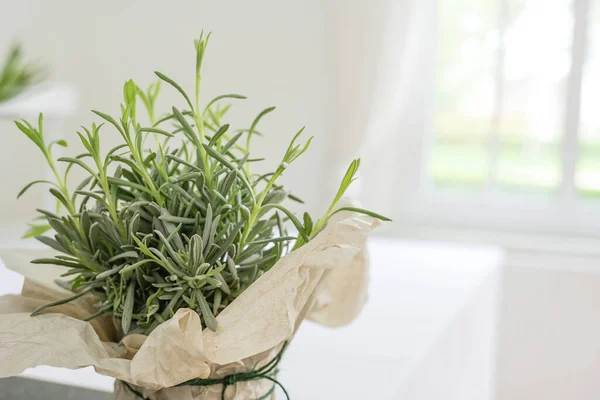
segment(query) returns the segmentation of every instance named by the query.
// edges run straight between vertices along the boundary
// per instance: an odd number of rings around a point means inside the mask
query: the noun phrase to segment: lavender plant
[[[359,167],[359,159],[352,162],[326,214],[315,222],[307,212],[299,219],[283,204],[287,201],[300,201],[277,182],[285,170],[309,148],[312,138],[301,144],[302,129],[295,134],[275,171],[260,175],[251,172],[252,163],[259,161],[250,156],[250,146],[260,120],[275,108],[268,108],[261,112],[247,129],[234,130],[223,121],[230,107],[221,105],[223,100],[246,98],[237,94],[220,95],[201,107],[201,68],[210,35],[202,35],[195,43],[196,57],[194,102],[181,86],[165,74],[157,72],[158,82],[143,90],[130,80],[125,83],[120,117],[116,118],[99,111],[93,111],[103,122],[77,132],[86,151],[76,156],[53,159],[52,152],[55,145],[66,146],[65,141],[45,142],[41,114],[36,126],[26,121],[16,122],[17,127],[40,149],[55,177],[55,181],[34,181],[24,187],[19,196],[38,183],[48,184],[61,209],[57,212],[38,210],[43,223],[32,225],[26,236],[32,236],[61,253],[55,257],[32,260],[36,264],[52,264],[67,267],[62,285],[74,293],[69,297],[43,306],[34,311],[33,315],[91,293],[97,299],[97,311],[86,320],[110,313],[123,335],[134,333],[148,334],[183,306],[196,310],[207,327],[213,330],[217,328],[216,316],[283,256],[314,238],[326,225],[332,214],[345,210],[367,214],[383,220],[388,219],[365,209],[337,206],[338,202],[353,180]],[[162,81],[174,89],[185,99],[186,109],[172,108],[169,113],[157,118],[156,104]],[[117,131],[122,143],[102,153],[100,136],[108,130]],[[74,167],[83,169],[87,176],[71,191],[70,172]],[[147,112],[149,123],[145,124],[138,117],[140,100]],[[63,173],[56,162],[67,164]],[[53,230],[53,236],[41,235],[48,230]],[[297,234],[287,231],[290,223]]]

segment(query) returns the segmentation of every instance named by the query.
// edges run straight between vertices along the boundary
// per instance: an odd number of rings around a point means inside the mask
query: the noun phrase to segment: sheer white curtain
[[[351,159],[358,157],[362,158],[360,184],[354,186],[352,195],[357,196],[366,205],[381,212],[390,214],[401,190],[412,179],[418,179],[419,172],[415,170],[415,158],[420,156],[425,125],[428,100],[425,96],[425,86],[433,84],[425,78],[433,75],[425,72],[434,65],[431,56],[432,36],[426,29],[434,24],[431,18],[434,1],[389,0],[351,1],[332,1],[328,12],[331,76],[332,104],[331,145],[328,183],[333,187],[344,172]],[[399,138],[402,134],[402,149]]]

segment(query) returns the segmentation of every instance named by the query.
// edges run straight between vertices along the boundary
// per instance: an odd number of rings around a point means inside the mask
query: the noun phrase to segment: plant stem
[[[198,132],[200,142],[201,146],[198,150],[200,159],[203,165],[206,176],[206,183],[211,190],[213,185],[212,180],[212,172],[208,164],[206,152],[202,144],[205,140],[204,123],[204,117],[200,110],[201,77],[200,69],[200,65],[198,65],[196,73],[195,95],[196,105],[195,110],[192,110],[194,117],[195,122]]]
[[[125,135],[124,135],[127,144],[130,149],[132,157],[139,167],[139,172],[146,184],[148,188],[151,192],[153,197],[161,207],[164,203],[164,200],[160,192],[156,187],[153,180],[148,174],[143,162],[143,160],[136,147],[131,141],[131,137],[129,133],[129,126],[124,123]]]
[[[267,183],[261,195],[258,200],[254,205],[247,225],[245,227],[242,235],[240,248],[243,249],[245,245],[248,235],[254,224],[262,207],[262,204],[266,196],[273,185],[278,178],[283,172],[286,169],[280,166]]]
[[[66,200],[67,204],[67,211],[72,215],[76,214],[77,211],[75,205],[72,200],[65,182],[61,177],[52,158],[51,154],[49,150],[44,150],[44,154],[51,169],[56,179],[61,192]],[[74,221],[79,232],[81,237],[85,237],[81,224],[78,218],[74,218]]]
[[[108,210],[111,217],[117,226],[119,233],[124,240],[127,239],[127,233],[122,221],[119,217],[116,209],[117,203],[117,199],[112,199],[111,194],[110,187],[108,182],[108,178],[104,169],[102,163],[99,158],[94,158],[99,172],[100,182],[99,182],[105,194],[107,202]]]

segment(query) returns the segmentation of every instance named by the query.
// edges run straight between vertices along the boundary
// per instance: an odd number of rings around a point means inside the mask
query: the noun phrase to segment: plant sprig
[[[314,222],[307,212],[300,219],[283,204],[290,200],[299,200],[277,182],[285,170],[309,149],[312,139],[301,142],[302,128],[295,134],[275,171],[262,175],[251,173],[250,138],[258,134],[258,122],[275,108],[263,110],[247,129],[233,130],[223,121],[230,107],[221,105],[221,100],[246,98],[236,94],[219,95],[201,107],[201,68],[210,35],[202,36],[195,42],[196,58],[196,81],[194,102],[179,84],[165,74],[157,72],[158,82],[143,90],[130,79],[124,85],[120,116],[116,118],[99,111],[93,111],[104,123],[80,130],[77,134],[86,151],[74,157],[62,157],[57,160],[66,165],[65,172],[61,174],[52,155],[53,145],[67,146],[63,141],[48,143],[44,141],[42,115],[36,128],[25,121],[17,123],[18,128],[37,145],[54,173],[57,182],[33,181],[20,192],[19,197],[35,184],[48,183],[61,208],[56,212],[38,210],[48,226],[36,225],[27,233],[61,253],[53,258],[33,260],[38,264],[53,264],[67,267],[62,284],[74,292],[71,297],[39,307],[33,314],[91,293],[97,300],[97,311],[85,320],[106,314],[111,315],[123,335],[134,333],[148,334],[183,306],[196,310],[207,327],[213,330],[217,328],[216,316],[283,256],[314,238],[327,224],[332,215],[343,210],[366,214],[384,220],[388,219],[365,209],[336,206],[354,179],[359,166],[358,159],[352,162],[333,201],[323,216]],[[181,110],[174,107],[165,116],[157,117],[157,100],[161,81],[178,91],[190,109]],[[103,153],[100,136],[110,129],[121,135],[122,143]],[[68,183],[69,171],[74,167],[83,169],[87,176],[72,191]],[[138,114],[138,97],[146,110],[147,119]],[[44,229],[53,229],[53,236],[40,236]],[[152,145],[145,144],[150,134],[155,139]],[[289,224],[293,225],[298,234],[288,232]],[[245,144],[240,143],[245,134]]]
[[[23,58],[23,52],[20,45],[14,45],[9,52],[4,64],[0,70],[0,103],[10,99],[21,93],[29,87],[38,83],[44,80],[46,75],[45,69],[38,65],[31,63],[26,63]]]

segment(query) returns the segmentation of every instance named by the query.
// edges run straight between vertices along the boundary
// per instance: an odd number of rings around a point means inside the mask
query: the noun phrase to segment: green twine
[[[274,385],[266,394],[255,400],[266,400],[274,391],[276,386],[279,386],[285,394],[287,400],[290,400],[290,397],[284,386],[275,378],[278,372],[277,367],[282,357],[284,351],[287,346],[287,342],[285,342],[278,354],[268,363],[262,367],[255,370],[241,373],[237,373],[220,378],[200,379],[193,379],[175,386],[209,386],[221,384],[223,387],[221,394],[221,399],[225,400],[226,387],[235,385],[238,382],[244,382],[265,379],[272,381]],[[126,382],[123,381],[126,387],[133,393],[141,399],[149,400],[133,388]]]

